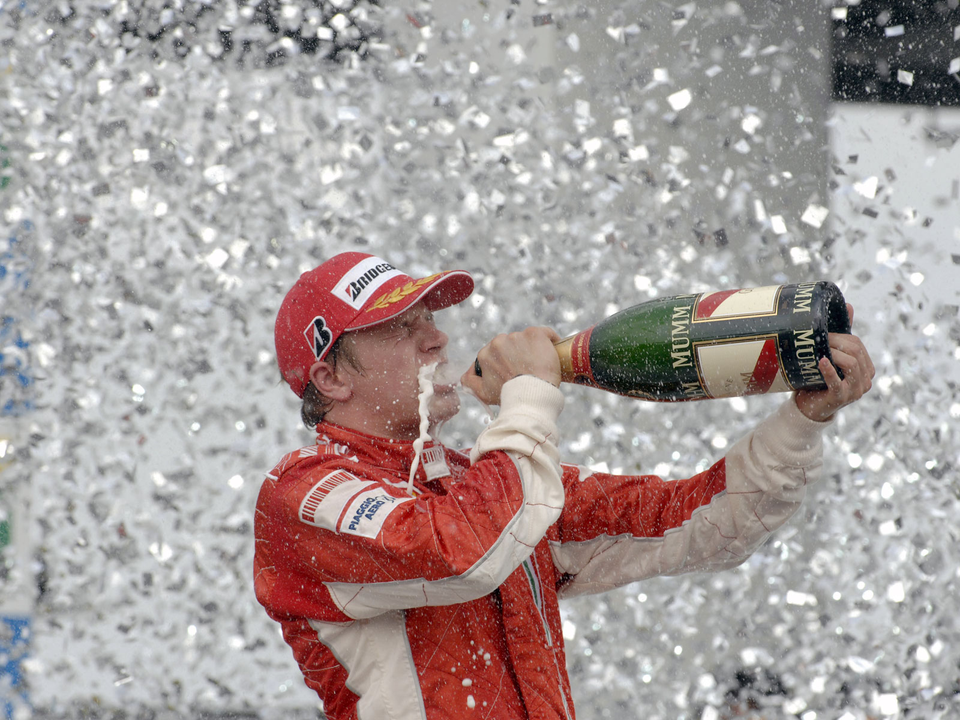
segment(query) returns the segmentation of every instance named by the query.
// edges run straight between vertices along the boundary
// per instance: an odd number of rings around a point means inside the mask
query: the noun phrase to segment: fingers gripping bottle
[[[819,359],[830,356],[827,333],[850,333],[850,323],[843,295],[832,282],[816,282],[665,297],[630,307],[557,344],[563,381],[581,384],[640,399],[656,401],[681,401],[728,397],[826,387],[818,367]]]

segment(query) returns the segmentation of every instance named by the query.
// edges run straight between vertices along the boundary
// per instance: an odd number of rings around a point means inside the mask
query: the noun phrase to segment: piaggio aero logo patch
[[[340,532],[370,538],[376,538],[383,526],[388,516],[401,505],[412,500],[412,498],[397,498],[389,494],[382,488],[373,488],[356,496],[345,512],[339,528]]]
[[[395,498],[374,482],[362,479],[344,470],[335,470],[324,477],[307,491],[299,505],[298,516],[303,523],[328,530],[375,539],[389,515],[398,507],[413,498]]]

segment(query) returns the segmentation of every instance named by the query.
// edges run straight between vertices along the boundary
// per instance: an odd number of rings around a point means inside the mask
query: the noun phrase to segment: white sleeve
[[[726,456],[726,492],[720,500],[728,508],[719,513],[711,513],[721,536],[736,538],[725,546],[726,562],[721,557],[707,558],[706,569],[716,569],[740,564],[765,541],[774,530],[782,525],[800,508],[808,486],[818,481],[822,473],[822,430],[832,424],[813,421],[804,417],[792,397],[769,418],[736,444]]]
[[[817,423],[804,417],[792,399],[731,448],[723,461],[706,474],[682,481],[666,482],[654,477],[582,476],[578,485],[593,496],[610,495],[630,500],[611,512],[630,515],[625,522],[610,523],[618,531],[602,530],[591,535],[575,532],[583,523],[583,517],[573,518],[565,539],[550,544],[557,569],[570,577],[562,592],[566,596],[599,592],[652,576],[728,568],[740,564],[799,508],[809,485],[820,479],[822,466],[822,430],[830,423]],[[594,501],[595,514],[603,514],[604,504]],[[663,514],[652,521],[650,506]],[[723,484],[717,482],[717,471],[725,475]],[[563,530],[566,519],[561,519],[560,526]]]
[[[471,463],[475,463],[483,454],[498,450],[506,452],[513,460],[519,472],[526,500],[524,513],[528,514],[528,531],[522,540],[533,547],[559,517],[564,501],[564,491],[559,457],[557,421],[564,404],[564,395],[550,383],[532,376],[523,375],[504,383],[501,393],[501,410],[497,418],[482,432],[470,454]]]

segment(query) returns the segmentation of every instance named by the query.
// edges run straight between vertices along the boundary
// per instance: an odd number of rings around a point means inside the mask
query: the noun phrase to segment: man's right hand
[[[483,376],[478,376],[472,366],[461,378],[462,385],[473,392],[483,403],[499,406],[501,389],[504,383],[520,375],[533,375],[559,387],[560,381],[560,362],[554,346],[561,338],[553,329],[545,327],[531,327],[519,332],[498,335],[479,352],[477,358]]]

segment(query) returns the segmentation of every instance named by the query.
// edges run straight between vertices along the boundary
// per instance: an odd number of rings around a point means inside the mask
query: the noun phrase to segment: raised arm
[[[859,399],[870,388],[875,368],[860,339],[850,335],[830,335],[834,361],[845,372],[842,380],[827,360],[820,365],[828,386],[824,391],[799,393],[732,448],[725,457],[705,472],[691,478],[669,482],[654,476],[627,477],[566,470],[566,505],[551,544],[556,566],[566,579],[562,591],[568,595],[597,592],[656,575],[721,569],[741,563],[799,508],[807,487],[821,477],[822,431],[838,409]]]

